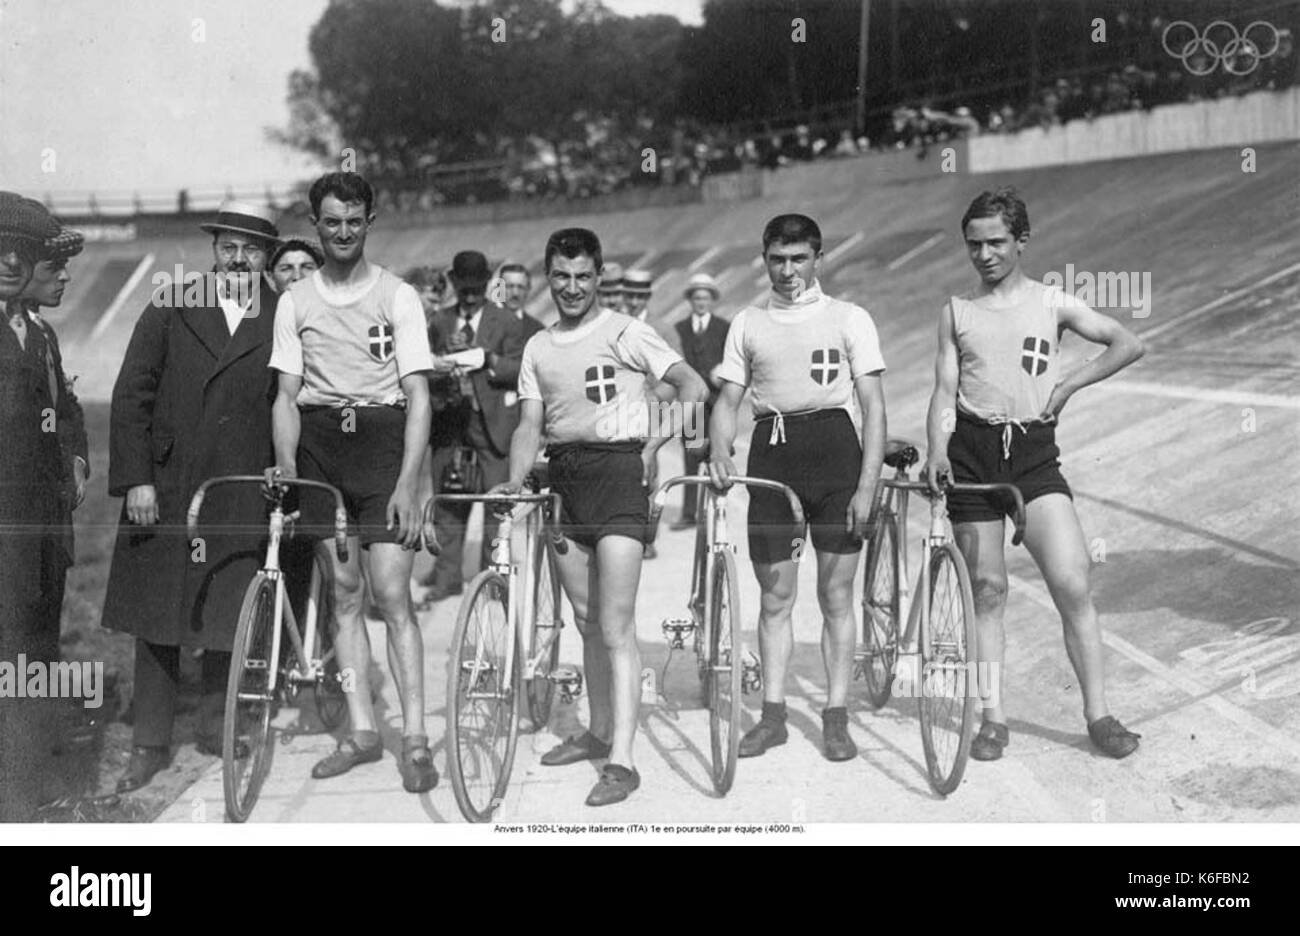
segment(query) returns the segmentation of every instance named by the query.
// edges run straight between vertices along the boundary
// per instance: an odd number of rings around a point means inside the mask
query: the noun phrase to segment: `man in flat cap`
[[[435,328],[430,331],[431,347],[437,357],[435,371],[446,368],[454,354],[463,389],[458,399],[435,417],[431,439],[434,492],[456,493],[459,484],[465,493],[480,493],[508,479],[510,442],[520,416],[515,392],[525,340],[522,322],[506,306],[487,301],[486,290],[492,274],[484,254],[473,250],[457,253],[449,275],[459,302],[435,318]],[[434,518],[443,548],[428,579],[427,604],[463,592],[462,555],[465,530],[471,506],[467,504],[439,504]],[[481,558],[484,568],[489,562],[497,522],[485,516]]]
[[[58,236],[61,228],[41,204],[10,192],[0,192],[0,387],[0,659],[17,666],[20,654],[32,662],[51,663],[58,659],[58,628],[49,629],[49,605],[56,580],[65,570],[60,529],[63,466],[42,331],[32,323],[22,296],[43,253],[45,241]],[[40,797],[38,764],[41,756],[41,700],[6,697],[0,697],[0,821],[30,819]]]
[[[205,478],[229,474],[259,474],[274,462],[270,419],[276,384],[269,368],[277,297],[264,265],[280,237],[272,213],[258,205],[229,201],[201,229],[213,235],[213,270],[202,277],[202,292],[175,284],[158,290],[137,321],[112,395],[109,494],[124,497],[102,621],[104,627],[136,636],[133,749],[119,791],[137,790],[169,762],[182,648],[202,649],[202,684],[196,745],[204,753],[220,756],[226,682],[238,614],[246,586],[261,565],[266,507],[256,486],[229,486],[212,491],[204,508],[212,522],[192,545],[185,538],[185,513],[192,494]]]

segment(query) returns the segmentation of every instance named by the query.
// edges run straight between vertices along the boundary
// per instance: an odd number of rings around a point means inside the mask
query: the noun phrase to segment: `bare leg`
[[[560,582],[574,609],[575,624],[583,639],[584,672],[589,710],[589,732],[601,741],[609,743],[613,732],[613,717],[610,702],[610,688],[612,681],[609,656],[604,647],[598,618],[599,612],[595,557],[593,551],[568,540],[569,548],[565,554],[556,556]]]
[[[635,630],[635,603],[641,569],[643,543],[631,537],[608,535],[597,541],[596,564],[600,583],[597,600],[601,634],[611,677],[608,695],[612,710],[612,739],[611,762],[630,768],[634,767],[632,751],[640,700],[640,657]]]
[[[769,564],[755,562],[753,566],[761,591],[759,625],[758,630],[764,688],[764,701],[780,705],[784,700],[784,685],[793,643],[791,615],[797,594],[797,566],[791,559]]]
[[[419,628],[414,617],[410,596],[409,583],[414,553],[394,543],[376,543],[370,547],[367,566],[370,576],[372,592],[386,625],[391,659],[395,657],[394,678],[399,691],[402,711],[404,736],[424,735],[423,644]]]
[[[1006,724],[1000,691],[1005,655],[1004,613],[1007,594],[1007,582],[1004,552],[1004,520],[954,524],[954,537],[970,573],[976,616],[977,640],[977,670],[983,707],[983,721]]]
[[[348,539],[349,558],[347,563],[340,563],[331,543],[324,543],[321,548],[327,552],[332,566],[334,609],[337,624],[336,647],[353,732],[375,730],[369,678],[370,650],[362,613],[365,590],[361,569],[359,538],[354,536]]]
[[[853,585],[860,553],[825,553],[818,551],[817,555],[818,571],[818,599],[823,618],[821,646],[827,682],[828,708],[845,707],[852,674],[856,623],[853,611]]]
[[[1083,533],[1071,499],[1063,494],[1053,493],[1036,498],[1027,505],[1025,544],[1040,570],[1062,619],[1066,651],[1082,690],[1085,718],[1090,723],[1109,714],[1104,691],[1104,659],[1100,625],[1090,590],[1090,561]]]

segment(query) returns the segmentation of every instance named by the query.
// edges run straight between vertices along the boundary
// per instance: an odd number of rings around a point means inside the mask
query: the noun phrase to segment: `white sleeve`
[[[413,287],[406,283],[400,283],[394,294],[393,322],[394,350],[399,379],[414,373],[433,370],[433,361],[428,338],[427,325],[419,296]]]
[[[844,335],[849,362],[851,379],[855,380],[864,375],[884,372],[886,368],[880,346],[877,332],[870,314],[861,307],[851,306],[844,323]]]
[[[673,365],[683,360],[682,356],[668,345],[655,329],[645,323],[633,319],[618,337],[616,348],[620,357],[630,368],[643,372],[659,381]]]
[[[276,308],[273,329],[273,348],[268,366],[288,375],[302,377],[304,373],[302,347],[297,327],[295,305],[291,293],[287,291],[280,297]]]
[[[522,357],[516,391],[520,400],[530,399],[544,402],[537,381],[535,358],[536,340],[539,335],[534,335],[526,344]]]
[[[743,309],[733,318],[728,331],[723,358],[717,369],[718,378],[747,388],[751,381],[751,371],[749,358],[745,350],[745,327],[746,313]]]

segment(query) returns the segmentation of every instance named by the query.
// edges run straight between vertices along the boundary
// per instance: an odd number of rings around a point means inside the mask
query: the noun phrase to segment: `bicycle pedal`
[[[866,678],[866,653],[859,651],[854,653],[854,664],[852,678],[855,681],[864,681]]]
[[[747,648],[742,655],[742,675],[741,684],[743,693],[751,693],[760,691],[763,685],[761,663],[757,656]]]
[[[485,692],[491,689],[491,680],[495,673],[496,669],[495,665],[488,660],[480,663],[473,660],[462,660],[461,665],[461,670],[472,677],[474,681],[469,691],[474,692]]]
[[[552,673],[548,674],[547,679],[559,689],[562,703],[571,703],[582,694],[583,676],[581,672],[574,667],[562,665],[556,668]]]
[[[675,650],[685,649],[687,639],[695,634],[696,629],[694,619],[684,618],[671,618],[664,620],[661,624],[662,631],[670,649]]]

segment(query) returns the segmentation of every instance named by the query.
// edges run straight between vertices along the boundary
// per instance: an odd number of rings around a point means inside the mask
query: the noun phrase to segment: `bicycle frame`
[[[283,509],[283,499],[289,487],[323,489],[333,494],[336,502],[334,531],[336,551],[341,562],[347,562],[347,516],[341,493],[328,484],[304,479],[284,479],[272,468],[263,475],[233,475],[206,479],[196,491],[187,512],[187,532],[190,543],[196,538],[200,513],[207,493],[216,486],[255,483],[260,485],[271,506],[268,522],[268,542],[265,558],[260,572],[275,583],[276,590],[271,660],[280,660],[282,631],[287,630],[298,662],[285,675],[290,683],[315,683],[324,670],[325,660],[316,658],[318,611],[316,596],[321,585],[319,567],[313,561],[311,586],[305,611],[306,632],[300,636],[291,604],[287,599],[283,574],[280,564],[280,545],[286,531],[298,517],[298,511],[286,515]],[[272,665],[267,690],[273,695],[278,686],[279,668]],[[290,624],[288,628],[282,627],[286,613]],[[302,673],[297,664],[306,665],[307,671]]]
[[[519,595],[519,574],[513,550],[514,510],[502,515],[499,529],[493,544],[490,567],[506,579],[509,627],[517,639],[509,642],[506,651],[506,679],[497,682],[499,686],[511,687],[515,686],[516,645],[525,646],[528,624],[533,617],[534,588],[524,587],[522,601]],[[506,495],[470,494],[435,494],[425,503],[423,525],[426,549],[436,557],[440,552],[433,520],[437,503],[483,503],[486,513],[493,504],[530,505],[549,505],[551,517],[560,517],[560,496],[555,493]],[[547,548],[543,540],[545,511],[530,509],[523,518],[526,524],[523,561],[525,585],[531,586],[532,571],[538,558],[537,550]],[[523,662],[522,679],[533,679],[538,665],[559,635],[557,627]],[[480,672],[488,668],[484,662],[484,648],[480,645],[476,650],[472,685],[478,685]],[[551,546],[561,555],[568,551],[562,533],[553,530]],[[470,698],[503,697],[500,690],[493,696],[471,692]]]

